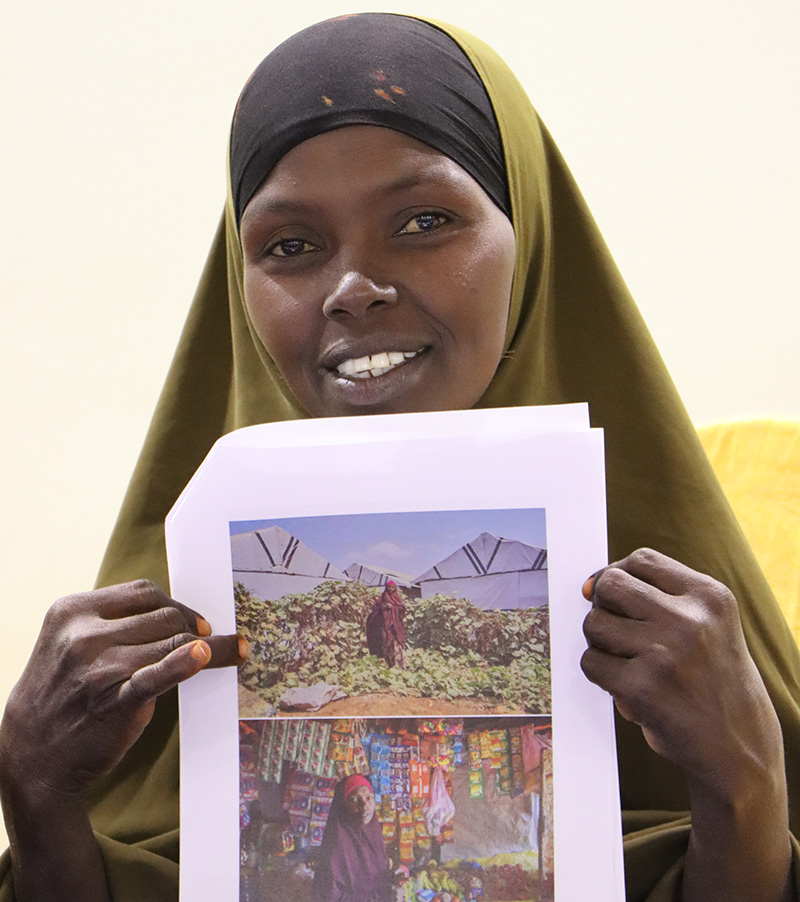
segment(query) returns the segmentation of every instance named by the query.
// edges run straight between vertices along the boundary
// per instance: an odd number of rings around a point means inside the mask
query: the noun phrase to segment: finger
[[[648,645],[650,631],[644,622],[614,614],[600,607],[594,607],[584,619],[583,630],[589,646],[625,658],[631,658],[642,652]]]
[[[191,608],[175,600],[171,600],[173,606],[182,613],[192,632],[201,637],[209,637],[212,633],[212,628],[208,621],[201,615]]]
[[[104,587],[85,596],[92,607],[101,617],[110,619],[143,613],[171,603],[169,596],[154,581],[143,579],[126,583]]]
[[[208,638],[205,643],[209,645],[211,652],[211,657],[208,667],[214,668],[240,665],[250,657],[250,646],[245,638],[234,635],[229,636],[216,636]]]
[[[620,715],[626,720],[635,723],[636,721],[632,711],[624,702],[614,699],[615,706]]]
[[[201,615],[189,607],[171,598],[154,582],[147,580],[138,580],[133,582],[105,588],[99,591],[95,608],[101,617],[108,620],[115,620],[145,614],[167,608],[173,608],[182,614],[189,630],[200,636],[211,635],[211,627]]]
[[[617,687],[631,659],[629,659],[612,654],[604,650],[590,647],[583,654],[580,661],[581,669],[589,680],[613,695],[612,689]]]
[[[638,670],[635,659],[630,659],[611,654],[601,649],[589,648],[582,656],[580,666],[587,678],[611,695],[620,712],[625,719],[641,724],[642,720],[642,707],[641,700],[643,695],[637,688],[637,674]]]
[[[666,599],[661,591],[632,575],[617,565],[612,565],[598,573],[594,579],[591,599],[595,607],[599,607],[619,616],[640,620],[650,619],[659,607],[665,603]]]
[[[102,663],[106,685],[113,685],[122,683],[133,678],[137,672],[154,666],[173,656],[180,649],[188,646],[195,647],[198,637],[193,634],[185,632],[173,635],[161,640],[145,644],[116,646],[107,650]],[[205,661],[202,666],[208,664],[212,667],[237,666],[248,659],[250,652],[249,645],[245,639],[235,636],[210,637],[202,642],[202,647],[208,651],[210,661]]]
[[[684,594],[688,588],[699,575],[696,571],[661,553],[649,548],[641,548],[613,565],[627,572],[638,579],[658,589],[666,594],[676,596]]]
[[[196,640],[191,643],[181,646],[163,658],[156,662],[140,668],[133,672],[128,680],[122,684],[120,691],[120,701],[123,705],[138,708],[150,702],[157,697],[200,671],[210,661],[211,651],[205,640]]]
[[[170,605],[146,612],[111,620],[107,619],[102,621],[104,632],[116,645],[143,645],[165,639],[183,633],[197,636],[184,614],[176,606]]]
[[[157,664],[170,656],[179,649],[192,645],[198,641],[198,636],[188,632],[181,632],[150,643],[112,645],[103,652],[102,658],[98,658],[97,669],[102,669],[106,685],[116,685],[131,679],[137,671]],[[210,655],[211,651],[206,642],[204,643]]]

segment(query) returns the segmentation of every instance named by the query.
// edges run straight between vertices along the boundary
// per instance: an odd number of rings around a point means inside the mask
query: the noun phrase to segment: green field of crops
[[[274,705],[286,689],[324,682],[340,686],[350,697],[378,693],[439,699],[478,698],[537,714],[551,711],[548,608],[486,611],[463,598],[435,595],[423,600],[406,598],[406,670],[390,667],[367,651],[365,621],[380,590],[353,583],[329,581],[309,593],[285,596],[275,601],[260,601],[237,582],[235,592],[238,631],[250,641],[252,658],[240,668],[240,683]]]

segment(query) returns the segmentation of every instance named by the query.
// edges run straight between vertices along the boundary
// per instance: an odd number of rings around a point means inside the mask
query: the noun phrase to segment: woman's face
[[[345,807],[350,822],[365,826],[371,822],[375,812],[375,801],[373,793],[369,787],[362,785],[357,787],[348,794],[345,800]]]
[[[513,226],[473,178],[451,159],[404,134],[376,126],[351,126],[323,134],[298,145],[282,158],[245,209],[241,224],[246,304],[255,330],[297,399],[312,417],[470,408],[478,401],[490,383],[503,351],[515,257]]]

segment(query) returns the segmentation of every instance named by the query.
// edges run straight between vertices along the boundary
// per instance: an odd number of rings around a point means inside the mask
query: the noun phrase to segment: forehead
[[[388,128],[365,125],[345,127],[310,138],[294,147],[278,162],[245,209],[241,225],[263,213],[280,212],[289,204],[323,202],[333,193],[339,192],[350,198],[359,197],[369,200],[419,189],[436,187],[468,194],[477,193],[491,202],[481,187],[463,168],[449,157],[411,137]]]

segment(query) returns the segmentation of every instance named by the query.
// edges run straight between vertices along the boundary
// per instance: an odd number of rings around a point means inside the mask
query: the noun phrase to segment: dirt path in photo
[[[402,696],[380,693],[374,693],[344,698],[331,702],[314,712],[278,711],[276,717],[333,717],[337,718],[360,717],[450,717],[521,714],[526,713],[522,708],[495,703],[482,699],[465,698],[449,700]],[[239,685],[239,710],[241,718],[270,716],[266,709],[266,704],[259,696]]]

